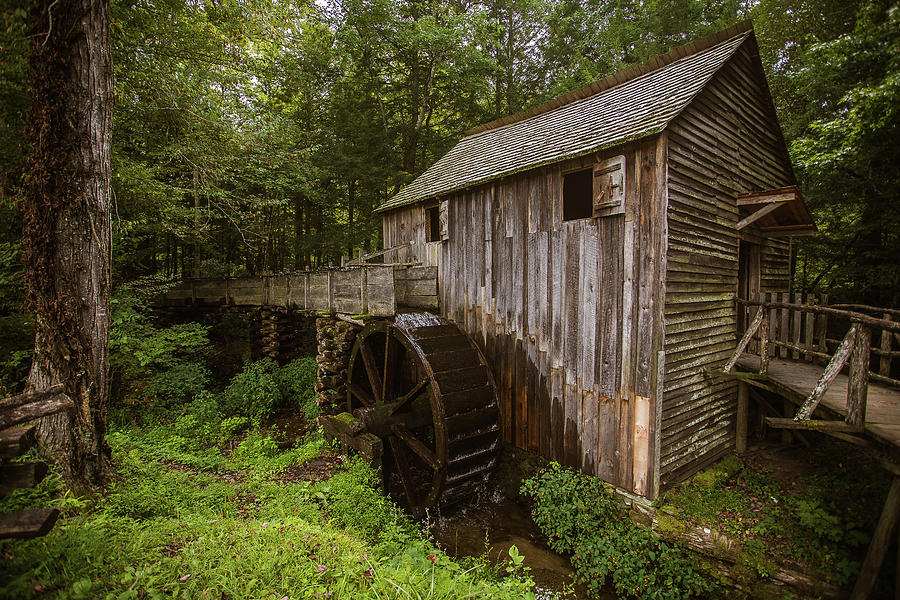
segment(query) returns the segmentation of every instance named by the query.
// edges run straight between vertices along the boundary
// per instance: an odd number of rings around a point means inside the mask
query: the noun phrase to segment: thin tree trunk
[[[30,63],[31,109],[25,134],[29,149],[23,205],[24,219],[22,250],[30,309],[36,314],[35,352],[29,379],[29,388],[37,391],[62,382],[76,409],[73,415],[61,414],[40,420],[38,444],[43,454],[60,465],[63,475],[76,487],[103,484],[109,472],[109,449],[105,441],[107,403],[109,398],[108,361],[111,226],[110,219],[110,168],[112,91],[108,0],[34,1],[31,7],[29,34],[31,40]]]

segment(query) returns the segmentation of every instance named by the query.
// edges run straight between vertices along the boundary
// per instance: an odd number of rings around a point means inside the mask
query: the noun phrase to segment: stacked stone
[[[343,406],[346,400],[346,379],[352,347],[360,327],[333,317],[319,317],[316,322],[316,334],[318,345],[317,361],[318,365],[316,386],[317,402],[320,407],[328,408],[338,405]]]
[[[260,335],[261,340],[261,349],[263,356],[275,359],[279,357],[280,334],[283,327],[279,313],[275,311],[263,311]]]

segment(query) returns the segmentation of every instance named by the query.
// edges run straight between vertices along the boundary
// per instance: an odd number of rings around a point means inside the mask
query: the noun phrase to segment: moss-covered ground
[[[746,580],[771,577],[781,567],[797,571],[846,591],[855,579],[880,513],[891,480],[873,457],[847,444],[819,434],[810,434],[810,448],[799,445],[765,445],[756,447],[741,457],[731,455],[686,482],[669,488],[658,502],[657,529],[673,536],[697,526],[719,533],[732,544],[722,551],[737,560],[732,572]],[[886,586],[893,582],[896,558],[888,556],[881,576]]]

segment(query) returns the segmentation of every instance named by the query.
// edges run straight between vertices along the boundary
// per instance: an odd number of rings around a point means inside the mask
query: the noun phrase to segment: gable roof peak
[[[659,133],[683,110],[753,33],[749,22],[743,22],[712,35],[696,40],[650,60],[645,64],[620,71],[602,80],[527,111],[489,123],[473,130],[414,180],[376,210],[382,212],[492,181],[523,171],[577,157]]]
[[[678,60],[700,52],[730,39],[753,31],[752,21],[744,20],[718,32],[696,39],[651,58],[644,63],[633,65],[613,73],[603,78],[516,113],[506,115],[474,127],[464,132],[464,137],[485,131],[521,121],[550,111],[570,103],[595,95],[664,67]]]

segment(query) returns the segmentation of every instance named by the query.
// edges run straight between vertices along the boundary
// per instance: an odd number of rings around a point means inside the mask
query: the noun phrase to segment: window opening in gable
[[[563,220],[568,221],[593,217],[593,173],[591,168],[566,174],[563,177]]]

